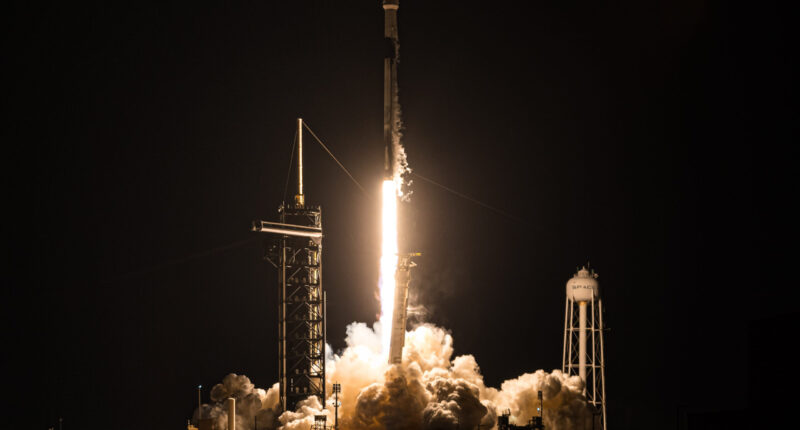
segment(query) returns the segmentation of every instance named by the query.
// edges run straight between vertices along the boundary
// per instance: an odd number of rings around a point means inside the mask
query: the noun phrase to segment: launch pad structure
[[[278,208],[280,222],[254,221],[252,230],[278,236],[265,241],[266,254],[263,258],[278,269],[278,337],[279,345],[278,349],[280,405],[282,410],[295,410],[298,403],[311,396],[317,396],[323,403],[326,398],[325,354],[326,336],[326,295],[322,282],[322,212],[319,206],[306,205],[303,190],[303,162],[302,147],[303,121],[298,117],[297,124],[298,167],[298,191],[292,203],[284,203]]]
[[[278,354],[280,407],[283,411],[294,410],[299,402],[311,396],[316,396],[324,403],[326,399],[325,355],[326,340],[326,295],[322,282],[322,215],[320,206],[306,205],[303,189],[303,121],[297,118],[298,177],[298,190],[293,202],[282,204],[279,208],[279,222],[253,221],[252,231],[270,234],[271,238],[265,241],[265,259],[278,269],[278,335],[279,343]],[[395,168],[395,146],[399,137],[400,124],[397,79],[398,41],[397,18],[399,0],[382,0],[386,47],[384,58],[384,134],[385,156],[384,175],[387,180],[393,179]],[[398,269],[395,275],[396,286],[389,359],[390,363],[399,363],[402,358],[407,317],[408,287],[412,257],[419,254],[398,255]]]

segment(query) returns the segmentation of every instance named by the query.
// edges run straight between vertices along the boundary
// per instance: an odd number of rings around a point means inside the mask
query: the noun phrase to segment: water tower
[[[565,325],[562,364],[562,372],[572,375],[579,375],[585,383],[584,393],[588,402],[593,408],[593,428],[607,430],[606,417],[605,386],[604,367],[603,310],[596,273],[583,267],[566,283]]]

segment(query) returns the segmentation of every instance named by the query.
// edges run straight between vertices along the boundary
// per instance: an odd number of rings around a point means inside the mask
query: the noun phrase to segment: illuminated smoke
[[[486,386],[477,363],[472,355],[464,355],[453,358],[453,338],[446,330],[430,325],[421,325],[407,333],[402,364],[390,366],[381,350],[381,336],[363,323],[354,323],[347,327],[346,347],[340,354],[332,356],[327,364],[327,392],[331,394],[333,381],[341,384],[339,416],[341,428],[353,430],[444,429],[475,428],[478,424],[493,428],[499,415],[510,410],[512,423],[525,424],[537,413],[539,389],[544,393],[544,424],[548,430],[564,430],[581,429],[590,422],[590,411],[582,394],[583,384],[578,376],[569,377],[558,370],[550,372],[539,370],[503,382],[499,389]],[[301,403],[296,411],[287,411],[278,417],[274,414],[278,406],[278,391],[277,384],[267,391],[254,388],[245,376],[230,374],[212,390],[213,404],[203,406],[203,417],[214,416],[219,430],[226,430],[227,417],[224,407],[224,397],[237,397],[237,424],[251,429],[256,416],[259,429],[310,430],[317,414],[327,415],[329,424],[333,424],[333,397],[328,398],[324,408],[315,396]]]
[[[224,401],[229,397],[234,397],[236,401],[236,422],[237,428],[252,429],[257,420],[259,429],[271,429],[276,428],[273,424],[277,417],[276,413],[279,403],[279,390],[277,382],[268,390],[255,388],[248,377],[231,373],[224,377],[222,382],[214,386],[210,393],[212,403],[202,405],[199,411],[201,416],[198,417],[198,410],[195,410],[192,421],[196,425],[200,424],[198,418],[212,420],[214,428],[220,430],[227,430],[228,418],[228,412]]]
[[[402,111],[399,100],[399,84],[395,81],[392,86],[393,90],[392,99],[393,97],[393,122],[391,126],[392,148],[394,156],[393,164],[394,168],[393,175],[393,181],[397,190],[397,195],[401,200],[406,201],[410,198],[411,192],[408,188],[411,184],[411,180],[407,179],[407,175],[411,170],[408,165],[405,149],[401,142],[403,135]],[[394,52],[395,56],[395,63],[399,68],[400,60],[400,45],[397,41]]]
[[[325,415],[332,422],[333,413],[323,408],[319,400],[316,396],[312,396],[307,399],[299,402],[296,411],[287,411],[279,416],[279,429],[284,430],[308,430],[312,428],[316,415]]]

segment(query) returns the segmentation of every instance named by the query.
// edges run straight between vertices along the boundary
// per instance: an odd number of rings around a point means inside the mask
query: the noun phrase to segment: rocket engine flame
[[[396,282],[395,275],[398,263],[398,225],[397,202],[397,186],[395,180],[384,180],[382,187],[382,239],[379,286],[381,310],[380,317],[382,354],[389,355]]]

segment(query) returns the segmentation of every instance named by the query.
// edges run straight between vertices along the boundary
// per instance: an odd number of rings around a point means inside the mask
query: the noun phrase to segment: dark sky
[[[752,322],[793,312],[795,259],[783,249],[796,241],[793,207],[797,168],[789,153],[796,131],[794,12],[778,2],[490,2],[402,0],[400,12],[400,92],[409,162],[415,171],[518,218],[507,217],[417,180],[411,202],[402,206],[402,248],[421,252],[414,293],[428,310],[427,320],[451,329],[457,353],[474,353],[490,386],[536,369],[560,368],[565,282],[587,260],[599,273],[606,311],[609,421],[615,429],[674,429],[678,407],[725,411],[747,407],[748,327]],[[261,388],[276,382],[276,273],[260,259],[263,247],[248,230],[252,218],[272,219],[283,197],[295,118],[301,115],[367,189],[366,198],[316,145],[306,146],[306,200],[322,205],[326,235],[324,283],[329,293],[328,335],[334,348],[342,348],[346,323],[375,320],[379,242],[378,195],[382,164],[382,11],[379,0],[336,2],[250,2],[246,4],[70,2],[5,5],[3,16],[5,223],[4,318],[5,404],[23,405],[24,414],[5,413],[6,428],[45,429],[63,415],[66,429],[181,428],[193,410],[196,384],[213,385],[229,372],[245,373]]]

